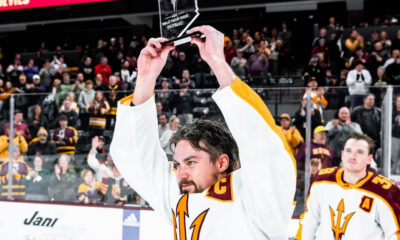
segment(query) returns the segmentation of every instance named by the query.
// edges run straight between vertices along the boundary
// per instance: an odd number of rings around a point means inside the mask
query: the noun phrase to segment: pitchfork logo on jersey
[[[344,221],[345,222],[341,223],[342,219],[342,216],[345,211],[345,207],[343,199],[342,199],[339,204],[337,208],[338,215],[337,216],[335,221],[335,216],[336,216],[335,212],[330,206],[329,209],[330,209],[331,221],[332,230],[334,235],[335,240],[341,240],[343,235],[345,234],[347,226],[350,220],[355,213],[356,212],[353,212],[349,214],[344,217]]]

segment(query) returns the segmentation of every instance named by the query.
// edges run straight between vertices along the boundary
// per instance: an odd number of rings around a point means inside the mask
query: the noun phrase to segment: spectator
[[[75,110],[74,112],[72,109],[72,103],[69,99],[65,99],[63,103],[62,108],[60,108],[60,112],[58,114],[57,119],[59,119],[61,115],[62,116],[66,116],[68,120],[69,126],[74,127],[72,128],[77,128],[78,119],[78,115]]]
[[[174,94],[171,100],[171,109],[175,108],[176,109],[176,113],[182,124],[184,124],[191,123],[193,120],[193,116],[192,112],[193,108],[193,98],[192,94],[188,89],[188,83],[185,78],[183,78],[181,83],[180,84],[180,88],[179,92],[175,93]]]
[[[13,87],[11,82],[10,81],[6,81],[4,84],[4,88],[0,88],[0,110],[1,110],[0,114],[0,118],[8,119],[9,115],[9,111],[10,103],[9,104],[10,95],[14,93],[15,91],[15,89]]]
[[[322,27],[319,31],[319,36],[315,38],[314,39],[312,43],[312,46],[313,48],[319,45],[319,41],[322,39],[327,40],[327,29],[324,27]]]
[[[392,128],[392,151],[391,158],[393,165],[392,169],[394,169],[394,170],[393,174],[400,174],[400,95],[397,95],[395,101],[395,105],[393,109]]]
[[[51,173],[47,170],[43,169],[43,160],[40,156],[36,156],[33,161],[33,168],[28,170],[28,174],[25,179],[26,181],[26,195],[25,200],[40,201],[48,201],[49,199],[48,188],[49,184],[48,179]]]
[[[391,56],[389,59],[387,59],[382,67],[385,69],[390,65],[396,61],[396,59],[400,57],[400,50],[398,49],[393,49]]]
[[[30,90],[26,91],[32,96],[29,96],[29,105],[41,104],[45,96],[44,93],[46,92],[46,88],[41,82],[40,76],[38,74],[34,74],[32,78],[33,79],[33,83],[31,86]]]
[[[251,37],[247,32],[243,32],[242,34],[242,38],[241,43],[242,41],[242,47],[237,51],[241,51],[243,52],[245,57],[248,58],[251,54],[255,53],[255,48],[253,44],[254,42],[253,38],[251,38]]]
[[[310,158],[317,158],[321,160],[322,168],[328,168],[332,166],[334,155],[332,148],[326,143],[327,137],[326,130],[324,126],[320,125],[320,126],[316,127],[314,131],[313,139],[310,146]],[[306,144],[302,144],[296,156],[297,165],[299,170],[304,170],[305,163],[306,149]]]
[[[110,66],[109,64],[108,66],[108,61],[107,57],[103,57],[102,56],[101,61],[98,65],[96,65],[95,69],[95,73],[96,75],[99,74],[102,76],[102,83],[104,84],[108,84],[109,76],[113,75],[112,74],[112,70]]]
[[[169,80],[166,78],[162,78],[161,81],[160,85],[161,87],[160,91],[156,93],[156,94],[158,101],[160,101],[165,112],[170,112],[170,101],[173,93],[170,90],[169,84]]]
[[[42,112],[42,107],[39,105],[34,105],[33,108],[33,115],[28,120],[28,126],[32,136],[32,138],[36,138],[37,137],[36,133],[38,132],[40,128],[45,127],[43,128],[48,128],[48,126],[49,122],[47,118]]]
[[[350,71],[347,76],[346,83],[349,88],[351,109],[352,109],[360,105],[362,105],[362,100],[364,97],[369,91],[369,85],[370,87],[372,81],[371,76],[368,70],[364,69],[363,70],[363,65],[360,61],[356,66],[356,68]]]
[[[349,69],[354,69],[358,63],[366,64],[369,57],[369,56],[370,55],[365,53],[363,48],[359,47],[357,47],[353,54],[354,55],[350,57],[349,62]]]
[[[94,100],[90,103],[87,109],[88,113],[90,114],[89,123],[89,128],[91,133],[90,135],[91,137],[98,136],[102,136],[103,132],[106,127],[106,115],[110,108],[109,104],[104,97],[103,92],[97,92],[96,91]]]
[[[63,115],[61,115],[58,119],[58,120],[60,127],[55,130],[52,139],[52,141],[56,144],[57,148],[57,154],[59,155],[63,155],[67,154],[70,155],[74,155],[75,153],[75,147],[78,141],[78,134],[75,128],[68,126],[68,120],[67,116]]]
[[[338,117],[328,122],[326,126],[328,141],[328,145],[332,146],[335,158],[334,159],[334,165],[339,166],[341,159],[341,152],[343,149],[345,143],[349,136],[350,136],[354,133],[358,133],[362,134],[361,128],[359,124],[351,121],[350,114],[350,110],[346,107],[341,107],[338,112]]]
[[[27,93],[32,88],[33,88],[32,84],[28,83],[27,82],[26,75],[24,74],[20,74],[18,78],[20,80],[19,81],[16,86],[15,90],[18,94],[19,93],[15,98],[15,108],[16,108],[20,110],[24,113],[26,114],[27,112],[29,101],[30,96],[28,96],[24,93]]]
[[[381,102],[384,96],[386,91],[382,91],[382,87],[388,86],[387,85],[387,80],[385,72],[385,69],[381,66],[382,67],[378,67],[376,76],[373,82],[375,87],[376,88],[371,88],[370,92],[374,94],[376,97],[376,105],[380,106],[381,104]]]
[[[392,50],[395,49],[400,49],[400,28],[398,31],[397,29],[396,37],[392,43]]]
[[[88,169],[84,169],[81,173],[81,178],[84,182],[79,185],[77,195],[78,198],[80,203],[89,204],[95,204],[101,202],[106,191],[108,184],[108,177],[107,175],[103,175],[103,179],[102,183],[95,181],[97,180],[93,177],[93,173],[92,170]]]
[[[97,91],[105,91],[107,87],[106,86],[103,82],[103,78],[101,74],[96,74],[95,81],[94,90]]]
[[[106,101],[109,103],[109,110],[107,113],[107,117],[106,128],[110,130],[114,128],[115,120],[116,120],[116,116],[118,101],[124,96],[122,90],[117,83],[117,78],[114,74],[109,77],[109,82],[107,91],[105,94]]]
[[[62,84],[60,84],[57,90],[57,94],[56,101],[57,106],[60,106],[63,101],[64,101],[68,94],[68,93],[72,91],[72,88],[73,86],[70,81],[70,77],[69,73],[64,73],[63,75],[63,79]]]
[[[318,45],[314,46],[311,52],[311,54],[316,56],[319,58],[320,62],[325,64],[328,63],[328,57],[329,51],[328,47],[326,43],[326,39],[324,38],[323,38],[318,41]]]
[[[27,124],[24,123],[24,115],[21,111],[17,110],[14,113],[14,129],[16,133],[16,135],[20,136],[20,135],[24,137],[27,140],[25,141],[30,141],[32,137],[29,129]],[[4,129],[9,129],[10,127],[10,123],[6,123],[4,126]],[[7,134],[8,136],[8,133]]]
[[[375,141],[375,144],[378,148],[380,145],[380,140],[381,118],[381,112],[380,108],[374,106],[375,102],[375,96],[371,93],[364,96],[364,104],[353,109],[351,113],[351,120],[358,123],[361,128],[363,133],[367,135]]]
[[[42,159],[47,161],[52,159],[54,154],[55,156],[57,153],[57,149],[56,145],[52,142],[49,141],[48,136],[48,131],[43,127],[42,127],[38,130],[37,134],[37,138],[36,138],[32,140],[27,153],[29,157],[30,156],[42,156]]]
[[[103,177],[103,176],[107,175],[109,176],[113,176],[113,172],[111,170],[111,163],[107,161],[107,155],[108,155],[107,151],[104,146],[105,139],[101,136],[102,137],[95,136],[92,140],[92,144],[91,149],[88,155],[88,165],[94,170],[95,174],[95,178],[97,182],[101,182]]]
[[[304,139],[305,139],[306,127],[306,105],[307,101],[306,99],[302,99],[302,104],[300,109],[295,113],[294,118],[293,124],[299,131]],[[315,131],[313,130],[318,126],[322,124],[321,121],[321,116],[319,111],[313,107],[311,107],[311,131]]]
[[[311,158],[310,161],[310,168],[311,182],[313,179],[318,173],[322,168],[321,159],[317,158]]]
[[[54,170],[53,174],[49,177],[49,195],[50,201],[63,202],[73,202],[76,198],[77,177],[75,172],[72,170],[74,166],[71,166],[71,157],[68,155],[61,155],[58,160],[54,165]]]
[[[309,64],[305,69],[303,74],[305,82],[303,83],[308,84],[310,80],[311,81],[314,77],[318,84],[318,86],[325,86],[326,84],[325,76],[326,78],[325,72],[320,66],[319,62],[319,58],[315,56],[313,56],[310,60]]]
[[[74,84],[71,89],[71,91],[78,95],[79,97],[80,92],[84,89],[85,85],[85,81],[83,73],[78,73]]]
[[[41,81],[48,91],[49,90],[50,90],[52,84],[52,80],[50,72],[50,63],[47,59],[44,63],[42,68],[40,69],[39,74]]]
[[[76,112],[78,116],[80,111],[78,103],[75,100],[75,96],[76,96],[74,92],[69,92],[67,95],[66,100],[69,100],[71,103],[71,107],[70,107],[72,111]],[[64,111],[65,107],[63,106],[61,106],[60,111]]]
[[[84,61],[79,67],[79,72],[83,74],[85,80],[93,80],[95,76],[94,71],[94,69],[92,63],[92,58],[88,56],[86,56]]]
[[[5,127],[4,131],[4,135],[0,136],[0,164],[6,161],[9,161],[9,154],[8,150],[9,146],[9,128]],[[24,137],[20,134],[14,134],[13,144],[18,147],[19,151],[23,153],[27,152],[28,148],[28,145]],[[15,128],[13,132],[16,132]]]
[[[85,84],[85,87],[79,96],[78,103],[80,110],[79,119],[80,117],[81,123],[81,129],[86,129],[88,128],[89,120],[89,114],[87,110],[89,105],[93,101],[95,96],[95,92],[93,89],[93,81],[91,80],[87,80]]]
[[[170,140],[174,133],[178,130],[180,121],[179,118],[173,115],[172,115],[169,120],[169,129],[166,130],[160,138],[160,143],[162,148],[163,148],[167,155],[168,155],[172,156],[173,152],[174,149],[171,149],[172,146],[170,146]]]
[[[190,65],[188,60],[186,57],[186,56],[185,52],[179,52],[178,57],[179,58],[175,60],[173,68],[174,71],[173,72],[174,76],[178,76],[177,77],[181,75],[184,69],[189,69]]]
[[[295,126],[290,126],[291,119],[289,114],[285,113],[284,113],[280,115],[280,125],[283,133],[291,150],[292,157],[293,156],[297,155],[297,151],[300,146],[304,141],[304,140],[300,133],[296,128]]]
[[[251,55],[248,61],[248,72],[252,77],[263,76],[267,74],[268,70],[269,63],[267,57],[262,49],[260,50],[259,48],[258,52]]]
[[[13,152],[12,157],[12,165],[13,163],[12,172],[12,184],[11,197],[14,199],[25,199],[26,189],[24,178],[26,175],[29,168],[25,162],[22,155],[18,145],[14,145],[12,152]],[[1,197],[6,198],[8,194],[8,190],[9,168],[9,158],[0,165],[0,182],[2,186],[2,190]]]
[[[231,62],[236,53],[236,50],[233,45],[232,41],[228,38],[225,41],[224,53],[225,55],[225,60],[229,63]]]
[[[389,65],[386,69],[386,73],[388,77],[388,83],[392,85],[400,85],[400,57],[397,57],[395,62]]]
[[[112,167],[113,177],[108,177],[108,183],[103,201],[106,204],[114,204],[121,205],[128,201],[129,187],[127,183],[123,178],[118,170],[115,166]]]
[[[352,29],[351,34],[350,32],[350,37],[345,40],[345,45],[347,49],[350,53],[350,54],[354,52],[357,48],[357,47],[364,48],[364,38],[356,31],[358,30]]]
[[[64,58],[63,56],[57,57],[56,54],[53,58],[53,60],[50,64],[50,70],[49,70],[51,75],[55,77],[60,77],[65,73],[66,73],[67,68],[67,64],[64,62]]]
[[[380,41],[383,48],[383,49],[387,50],[391,50],[390,49],[392,45],[392,43],[386,31],[381,31],[380,37]]]
[[[137,72],[131,69],[130,70],[130,66],[129,61],[124,61],[123,65],[122,63],[121,74],[121,79],[128,87],[129,85],[128,89],[133,89],[134,85],[134,80],[135,80],[137,76]]]
[[[247,59],[244,58],[244,56],[243,51],[239,50],[236,52],[237,56],[233,57],[232,61],[231,61],[230,65],[237,76],[238,76],[242,79],[245,79],[246,75],[247,63]]]
[[[161,137],[165,131],[169,129],[169,124],[167,124],[167,118],[166,114],[162,113],[158,116],[158,124],[159,122],[158,127],[159,136],[161,139]]]
[[[19,59],[15,59],[13,64],[11,64],[7,67],[6,72],[10,79],[13,85],[16,85],[18,81],[19,75],[23,73],[23,67],[20,60]]]
[[[26,74],[28,82],[32,82],[33,76],[34,75],[39,73],[39,69],[35,64],[34,59],[29,59],[29,60],[28,64],[24,67],[24,73]]]
[[[375,75],[376,70],[379,66],[383,65],[388,58],[389,54],[388,50],[384,49],[383,50],[382,44],[381,42],[377,42],[374,44],[374,48],[370,55],[368,59],[367,64],[369,71]]]

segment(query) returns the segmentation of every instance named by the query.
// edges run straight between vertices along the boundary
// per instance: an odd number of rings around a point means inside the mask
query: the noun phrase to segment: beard
[[[183,180],[184,181],[179,182],[179,186],[181,194],[185,194],[190,193],[186,190],[183,190],[182,187],[184,184],[189,184],[193,186],[194,188],[194,192],[192,193],[198,193],[199,191],[198,187],[195,183],[194,181],[189,181],[191,180],[187,181]]]

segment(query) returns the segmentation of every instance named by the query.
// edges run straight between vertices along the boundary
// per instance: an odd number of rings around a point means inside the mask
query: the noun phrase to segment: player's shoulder
[[[373,173],[373,174],[366,183],[361,186],[360,189],[365,190],[369,192],[374,195],[378,195],[379,196],[386,201],[391,205],[395,203],[398,205],[400,201],[400,190],[399,188],[394,182],[387,178],[379,174],[375,173]],[[400,212],[400,206],[399,204],[398,209]]]
[[[322,169],[314,176],[313,180],[313,184],[316,183],[327,182],[336,183],[337,181],[337,175],[338,171],[342,168],[334,167],[330,167],[332,168],[326,168]]]

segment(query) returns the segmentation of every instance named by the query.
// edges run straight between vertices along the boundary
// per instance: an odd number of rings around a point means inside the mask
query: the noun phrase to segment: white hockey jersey
[[[321,170],[314,180],[310,189],[310,193],[306,203],[306,210],[300,219],[300,226],[295,240],[310,240],[314,239],[333,240],[400,240],[400,230],[399,226],[400,216],[400,191],[394,183],[382,176],[372,172],[368,172],[366,177],[355,184],[348,184],[343,181],[344,168],[329,168]]]
[[[288,239],[288,225],[292,215],[296,181],[296,166],[280,128],[276,126],[273,118],[261,98],[247,85],[237,78],[232,85],[216,92],[213,97],[220,108],[231,132],[239,147],[241,168],[235,171],[201,193],[181,194],[172,164],[167,158],[159,142],[154,96],[139,106],[129,106],[133,96],[122,99],[118,105],[116,124],[111,149],[111,155],[116,165],[126,180],[145,200],[149,202],[153,209],[169,221],[174,230],[174,235],[164,239],[221,240],[249,239],[253,240],[264,239]]]

